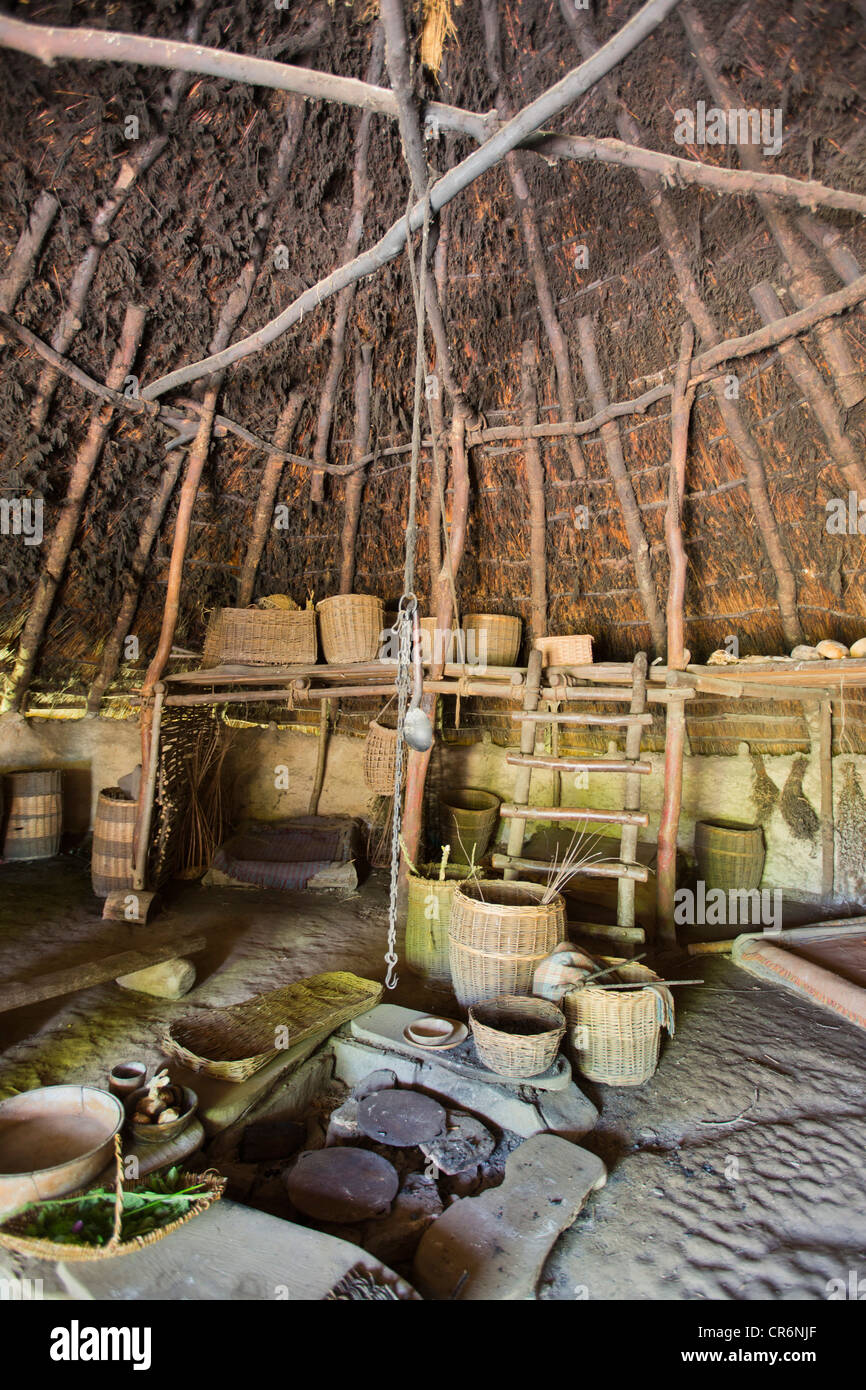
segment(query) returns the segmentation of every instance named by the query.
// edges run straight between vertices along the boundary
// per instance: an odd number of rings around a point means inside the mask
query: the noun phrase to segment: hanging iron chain
[[[400,856],[400,844],[402,817],[402,779],[405,748],[403,730],[408,703],[411,665],[412,619],[417,606],[417,600],[413,593],[401,598],[394,630],[397,641],[397,669],[395,683],[397,694],[397,734],[395,756],[394,791],[391,839],[390,886],[388,921],[388,948],[384,957],[387,967],[385,988],[394,989],[399,979],[394,973],[398,960],[396,949],[397,923],[397,891]]]

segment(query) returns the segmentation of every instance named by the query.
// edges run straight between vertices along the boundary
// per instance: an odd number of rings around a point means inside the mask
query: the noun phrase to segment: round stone
[[[320,1221],[340,1223],[356,1222],[387,1215],[398,1190],[399,1178],[395,1167],[383,1157],[363,1149],[347,1147],[333,1147],[303,1153],[287,1176],[286,1183],[290,1201],[304,1214]]]
[[[360,1102],[358,1116],[358,1123],[363,1134],[379,1143],[396,1147],[412,1147],[429,1141],[444,1133],[446,1124],[446,1110],[437,1101],[417,1091],[398,1089],[375,1092]]]

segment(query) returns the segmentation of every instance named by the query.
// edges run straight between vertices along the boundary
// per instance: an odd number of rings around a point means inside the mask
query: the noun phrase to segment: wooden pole
[[[535,378],[536,362],[536,346],[529,338],[522,346],[521,402],[523,423],[527,432],[525,442],[525,466],[529,504],[530,612],[530,632],[533,640],[544,636],[547,630],[546,523],[544,487],[544,469],[538,444],[529,432],[537,421],[537,398]]]
[[[33,673],[42,639],[49,620],[56,595],[64,577],[92,478],[110,430],[114,414],[114,407],[106,404],[93,409],[87,434],[79,448],[71,471],[66,496],[20,639],[16,659],[7,688],[2,708],[20,711]],[[118,390],[129,373],[139,347],[145,321],[145,308],[134,305],[127,309],[118,345],[107,376],[108,386]]]
[[[366,474],[359,470],[347,477],[344,499],[344,516],[340,542],[341,556],[339,593],[352,594],[356,560],[355,552]],[[372,347],[366,343],[361,345],[356,357],[355,388],[355,420],[353,446],[353,459],[362,458],[369,446],[372,379]]]
[[[21,291],[29,278],[44,241],[59,208],[59,202],[53,194],[43,190],[38,196],[28,216],[18,241],[7,261],[0,283],[0,310],[7,313],[11,312]]]
[[[513,794],[515,802],[526,804],[529,799],[533,761],[529,761],[534,753],[536,737],[536,723],[529,718],[521,723],[520,738],[520,756],[527,760],[520,763],[514,779]],[[529,654],[525,687],[523,710],[526,714],[536,713],[538,709],[542,671],[542,653],[534,647]],[[506,854],[508,860],[515,860],[520,857],[525,835],[525,826],[522,820],[514,819],[509,826]],[[513,879],[517,877],[517,868],[505,868],[504,879]]]
[[[147,888],[149,847],[159,761],[159,749],[162,713],[165,697],[165,686],[159,681],[154,688],[154,698],[150,724],[150,742],[146,773],[143,765],[140,797],[136,819],[135,840],[135,856],[133,870],[133,891],[143,891]]]
[[[314,816],[318,815],[319,802],[323,786],[326,767],[329,738],[329,728],[330,706],[328,699],[323,699],[320,708],[320,714],[319,733],[317,747],[317,761],[314,779],[308,810],[309,815]]]
[[[668,602],[668,637],[667,664],[670,671],[683,670],[686,664],[684,648],[684,599],[687,562],[682,533],[682,510],[685,493],[685,473],[691,407],[694,391],[689,385],[693,333],[690,325],[684,325],[674,388],[668,510],[665,531],[671,567]],[[675,701],[667,706],[666,719],[663,811],[659,828],[657,866],[657,928],[660,941],[670,947],[676,946],[675,912],[677,837],[681,810],[685,735],[685,707],[683,702]]]
[[[249,540],[238,584],[237,605],[242,608],[248,607],[252,602],[259,565],[266,545],[284,465],[281,451],[268,454],[263,472]],[[306,398],[304,387],[296,387],[292,391],[280,414],[273,440],[279,451],[284,450],[291,441]]]
[[[601,426],[601,431],[606,457],[622,511],[638,588],[656,656],[661,655],[664,648],[665,634],[664,619],[658,603],[648,544],[641,515],[624,459],[618,426],[610,421]],[[594,411],[604,411],[608,403],[598,362],[593,321],[585,315],[578,322],[580,353],[585,377]]]

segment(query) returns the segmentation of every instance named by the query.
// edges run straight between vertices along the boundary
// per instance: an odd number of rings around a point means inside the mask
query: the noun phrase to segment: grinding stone
[[[303,1213],[317,1220],[337,1223],[362,1221],[388,1214],[399,1187],[399,1177],[393,1165],[384,1158],[367,1150],[345,1147],[334,1147],[303,1153],[287,1176],[286,1185],[291,1202]]]
[[[410,1147],[428,1142],[445,1132],[447,1111],[437,1101],[417,1091],[393,1089],[374,1093],[363,1100],[359,1105],[358,1122],[362,1133],[377,1142],[398,1147]]]

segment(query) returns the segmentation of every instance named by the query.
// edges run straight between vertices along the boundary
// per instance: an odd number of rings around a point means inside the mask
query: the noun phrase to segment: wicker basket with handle
[[[543,885],[520,881],[482,880],[458,885],[453,896],[449,929],[449,958],[454,990],[460,1004],[466,1007],[500,995],[531,995],[535,968],[565,935],[565,904],[561,894],[555,893],[549,902],[542,902],[546,890]]]
[[[565,1016],[554,1003],[532,997],[504,995],[477,1004],[470,1008],[469,1017],[476,1049],[483,1063],[491,1070],[504,1076],[526,1078],[537,1076],[549,1069],[555,1059],[566,1028]]]
[[[178,1186],[203,1188],[202,1192],[190,1203],[183,1215],[164,1225],[124,1241],[121,1234],[124,1191],[132,1193],[147,1186],[147,1177],[124,1184],[120,1135],[115,1135],[116,1180],[112,1236],[104,1246],[69,1244],[24,1234],[31,1220],[26,1211],[13,1215],[0,1225],[0,1246],[22,1255],[62,1262],[104,1260],[147,1248],[206,1210],[223,1195],[227,1182],[226,1178],[213,1169],[199,1173],[181,1172]],[[73,1196],[86,1196],[85,1188]]]
[[[368,724],[368,730],[365,741],[364,760],[364,776],[368,788],[377,795],[394,797],[394,790],[398,734],[396,730],[374,720]],[[407,760],[404,756],[402,771],[402,784],[405,785],[407,766]]]
[[[573,665],[588,665],[593,663],[592,647],[593,637],[587,634],[575,634],[577,635],[545,636],[535,639],[534,647],[542,653],[544,667],[555,667]]]
[[[562,1002],[568,1025],[568,1040],[574,1064],[587,1079],[609,1085],[625,1087],[642,1085],[654,1075],[658,1063],[662,1028],[665,1024],[665,1004],[658,991],[652,988],[619,991],[589,984],[565,995]],[[617,978],[624,983],[645,982],[649,987],[660,980],[656,973],[641,964],[623,961],[617,968]],[[610,985],[614,976],[606,975],[605,983]]]
[[[384,624],[384,606],[381,599],[370,595],[351,594],[334,596],[321,600],[316,606],[318,612],[323,652],[327,664],[349,664],[372,661],[378,656]]]
[[[463,617],[463,628],[466,633],[476,632],[474,654],[469,651],[469,643],[467,638],[467,655],[474,658],[473,664],[499,666],[510,666],[515,664],[520,653],[522,625],[520,618],[512,615],[471,613]]]

